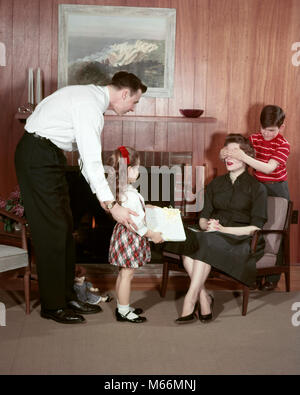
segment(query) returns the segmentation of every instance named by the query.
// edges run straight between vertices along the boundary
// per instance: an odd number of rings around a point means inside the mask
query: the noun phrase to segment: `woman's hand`
[[[222,232],[224,228],[223,227],[219,222],[219,220],[213,219],[209,219],[208,224],[207,222],[207,227],[206,231],[218,231]]]
[[[199,221],[199,226],[201,230],[206,231],[207,229],[208,224],[208,220],[205,218],[200,218]]]

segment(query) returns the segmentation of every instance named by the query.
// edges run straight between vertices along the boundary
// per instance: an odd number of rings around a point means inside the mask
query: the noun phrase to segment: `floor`
[[[131,295],[132,305],[143,308],[148,322],[141,324],[120,323],[116,321],[114,315],[115,301],[102,304],[103,311],[98,314],[86,316],[86,323],[77,325],[63,325],[50,320],[42,319],[39,315],[39,305],[33,294],[32,313],[25,316],[22,295],[14,291],[9,294],[1,290],[0,299],[4,300],[7,308],[6,327],[0,327],[0,374],[17,375],[54,375],[58,374],[79,375],[103,375],[97,378],[97,390],[101,391],[103,380],[107,380],[106,375],[112,375],[116,381],[120,375],[156,375],[170,375],[175,376],[213,374],[263,374],[280,375],[300,373],[300,325],[300,320],[292,309],[295,304],[300,302],[300,292],[253,292],[250,297],[248,313],[244,318],[241,314],[241,294],[228,291],[212,291],[215,297],[214,318],[210,324],[203,324],[198,320],[188,325],[179,326],[174,323],[174,319],[180,314],[185,293],[169,290],[165,298],[161,298],[157,290],[134,290]]]
[[[214,321],[207,326],[197,321],[191,324],[179,327],[173,321],[180,313],[188,280],[180,273],[171,273],[168,291],[164,299],[159,294],[161,267],[156,265],[138,273],[134,280],[131,300],[133,306],[143,308],[148,321],[144,324],[136,325],[116,322],[114,316],[115,302],[101,304],[103,311],[96,315],[86,316],[87,323],[80,325],[62,325],[50,320],[41,319],[37,283],[33,281],[31,300],[31,315],[25,315],[24,297],[22,289],[22,279],[17,277],[11,278],[2,275],[0,282],[0,300],[6,307],[5,322],[6,326],[1,326],[1,308],[0,313],[0,375],[33,374],[43,375],[66,374],[74,375],[85,374],[94,374],[101,375],[98,388],[107,375],[138,375],[146,374],[151,375],[249,374],[300,374],[300,317],[296,308],[300,303],[300,264],[291,268],[291,293],[285,293],[283,278],[275,292],[251,291],[247,316],[241,317],[241,293],[236,290],[234,283],[222,280],[209,280],[208,287],[215,296]],[[111,267],[92,265],[87,267],[88,275],[104,293],[107,289],[114,297],[115,274]],[[234,292],[223,289],[233,288]]]

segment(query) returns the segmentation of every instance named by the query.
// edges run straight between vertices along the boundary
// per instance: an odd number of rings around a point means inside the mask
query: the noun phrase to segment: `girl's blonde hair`
[[[108,171],[108,176],[107,180],[117,202],[120,203],[124,190],[127,186],[127,172],[128,166],[133,167],[139,165],[140,161],[140,157],[137,151],[131,147],[125,146],[121,146],[113,152],[105,164],[111,168]],[[123,175],[122,170],[124,173]]]

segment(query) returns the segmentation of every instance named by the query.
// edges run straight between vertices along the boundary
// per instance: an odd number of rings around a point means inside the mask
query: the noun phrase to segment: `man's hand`
[[[123,207],[118,204],[115,204],[113,208],[109,211],[115,220],[120,223],[127,227],[130,230],[134,229],[137,230],[137,227],[130,216],[131,215],[138,216],[138,214],[134,211],[130,209]]]
[[[100,201],[100,202],[101,207],[106,211],[104,212],[109,213],[109,209],[108,211],[106,204],[104,202]]]

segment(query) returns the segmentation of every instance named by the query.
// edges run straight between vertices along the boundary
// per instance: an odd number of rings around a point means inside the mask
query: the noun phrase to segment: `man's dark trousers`
[[[25,132],[16,149],[15,158],[16,171],[25,209],[25,215],[29,225],[32,238],[38,276],[39,288],[42,309],[54,309],[65,308],[68,301],[74,299],[74,293],[73,289],[75,266],[75,247],[72,235],[73,225],[68,186],[65,175],[66,159],[61,149],[47,139],[40,139],[29,133]]]

